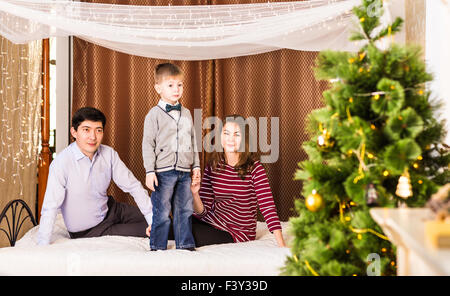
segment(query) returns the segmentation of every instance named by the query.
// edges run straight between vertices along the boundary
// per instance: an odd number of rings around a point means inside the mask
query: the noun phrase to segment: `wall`
[[[434,74],[434,81],[429,85],[430,89],[433,93],[433,98],[440,100],[444,103],[444,106],[436,116],[447,121],[446,128],[450,131],[450,0],[426,0],[426,29],[425,42],[426,40],[425,58],[427,63],[428,71]],[[450,132],[449,132],[445,140],[446,144],[450,145]]]

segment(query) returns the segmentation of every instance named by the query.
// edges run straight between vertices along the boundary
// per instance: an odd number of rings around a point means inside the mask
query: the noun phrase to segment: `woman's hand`
[[[191,191],[193,195],[197,194],[199,192],[200,188],[200,183],[192,183],[191,186]]]
[[[194,169],[193,170],[193,177],[192,179],[197,181],[200,182],[201,176],[201,172],[200,168],[196,168]]]
[[[195,198],[196,193],[197,195],[200,189],[201,181],[200,183],[200,178],[194,177],[192,180],[191,187],[190,185],[191,191],[192,193]]]
[[[203,213],[204,209],[204,207],[200,197],[199,192],[201,185],[200,181],[200,177],[196,176],[194,176],[192,180],[191,187],[190,185],[193,198],[193,202],[194,212],[197,213]]]
[[[273,233],[277,241],[278,246],[281,247],[286,247],[286,245],[284,239],[282,235],[282,231],[280,230],[274,230],[274,232]]]
[[[151,225],[149,225],[146,229],[146,234],[149,238],[150,237],[151,227]]]

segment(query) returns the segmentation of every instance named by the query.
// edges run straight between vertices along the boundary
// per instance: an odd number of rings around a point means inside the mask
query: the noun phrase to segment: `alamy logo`
[[[368,276],[380,276],[381,274],[381,268],[380,259],[380,255],[376,253],[370,253],[367,257],[366,261],[369,263],[369,264],[366,270]]]
[[[370,17],[379,17],[381,16],[381,12],[382,6],[381,1],[378,1],[374,0],[367,8],[367,15]]]
[[[234,121],[240,126],[241,140],[248,139],[249,147],[249,152],[261,152],[260,161],[263,163],[273,163],[277,161],[279,156],[279,117],[261,117],[257,118],[253,117],[238,118]],[[195,136],[195,143],[192,149],[195,152],[202,152],[202,148],[206,152],[223,152],[223,148],[220,141],[220,136],[223,126],[222,119],[216,116],[208,117],[202,122],[202,109],[194,109],[193,126],[190,125],[190,121],[178,125],[183,127],[178,132],[179,134],[174,142],[170,145],[174,151],[187,152],[191,152],[191,138],[182,135],[187,135],[189,131],[193,128]],[[203,139],[202,138],[202,130],[209,130]],[[239,152],[244,152],[245,147],[242,143]],[[270,135],[269,132],[269,124],[270,126]],[[248,135],[245,134],[248,130]]]

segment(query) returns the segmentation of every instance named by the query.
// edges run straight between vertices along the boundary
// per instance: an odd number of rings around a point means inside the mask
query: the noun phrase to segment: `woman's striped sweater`
[[[232,235],[235,242],[242,242],[256,239],[257,206],[259,208],[267,224],[269,231],[273,231],[282,228],[279,220],[268,180],[265,170],[260,161],[256,161],[252,169],[251,174],[247,174],[244,180],[240,178],[235,168],[227,164],[222,163],[221,168],[213,171],[210,167],[206,167],[202,181],[199,193],[204,206],[204,211],[200,214],[196,214],[197,217],[219,229],[227,231]]]

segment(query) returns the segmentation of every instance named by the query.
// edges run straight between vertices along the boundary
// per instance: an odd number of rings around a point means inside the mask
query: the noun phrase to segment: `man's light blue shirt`
[[[50,243],[55,218],[60,208],[66,226],[69,232],[78,232],[94,227],[104,220],[108,210],[107,201],[108,201],[107,190],[112,179],[121,190],[132,195],[138,207],[143,214],[148,224],[152,224],[152,205],[148,193],[121,160],[117,152],[109,146],[100,145],[91,161],[87,156],[82,153],[75,141],[60,152],[51,164],[42,208],[38,236],[38,244],[43,245]]]

